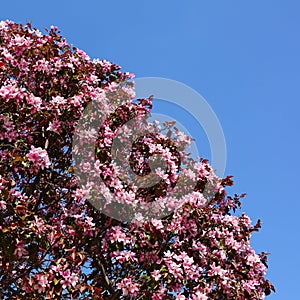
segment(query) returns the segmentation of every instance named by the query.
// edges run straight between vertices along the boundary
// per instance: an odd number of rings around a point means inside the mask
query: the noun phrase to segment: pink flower
[[[220,266],[216,266],[214,261],[210,267],[211,268],[208,272],[208,275],[211,276],[218,276],[216,275],[222,276],[224,272],[224,271]]]
[[[0,208],[2,211],[6,210],[6,202],[4,201],[0,201]]]
[[[133,79],[135,76],[133,73],[125,72],[125,75],[128,76],[129,79]]]
[[[20,258],[24,255],[27,255],[28,253],[28,252],[25,248],[25,242],[23,241],[19,241],[21,240],[16,239],[17,243],[16,244],[16,249],[15,247],[14,255],[18,257],[19,258]]]
[[[192,298],[190,299],[195,300],[208,300],[208,297],[204,294],[198,291],[190,297]]]
[[[47,129],[49,131],[56,132],[54,133],[60,134],[62,131],[61,126],[61,122],[59,120],[55,120],[51,122],[50,123]]]
[[[151,222],[157,230],[162,230],[164,228],[163,224],[161,220],[152,219]]]
[[[60,96],[55,96],[57,97],[53,97],[51,101],[52,104],[59,106],[63,106],[67,101],[66,99]]]
[[[161,277],[161,275],[160,275],[158,270],[156,270],[152,272],[152,276],[154,277],[155,281],[158,281]]]
[[[122,242],[123,244],[130,243],[130,239],[126,236],[125,232],[123,232],[121,227],[119,226],[115,226],[111,229],[113,230],[112,235],[111,243],[118,242]]]
[[[131,296],[137,296],[138,294],[139,289],[139,285],[136,283],[132,283],[132,281],[130,278],[126,277],[121,282],[117,284],[117,288],[122,290],[124,296],[130,295]]]
[[[50,28],[51,30],[56,31],[58,30],[58,27],[57,26],[51,25]]]
[[[42,103],[42,101],[40,97],[36,97],[32,95],[31,95],[27,97],[27,103],[32,105],[37,108],[40,108]]]
[[[61,277],[62,275],[63,279],[61,282],[63,290],[64,289],[68,287],[75,286],[79,279],[77,275],[74,273],[71,274],[69,269],[65,271],[61,272]]]
[[[15,129],[14,130],[14,125],[12,121],[8,118],[10,117],[0,116],[0,129],[1,127],[0,134],[0,140],[7,138],[9,142],[12,142],[14,140],[16,140],[18,135]],[[2,121],[4,123],[1,125]]]
[[[34,284],[33,288],[38,291],[38,293],[44,292],[46,288],[47,287],[49,286],[48,279],[46,275],[42,274],[37,274],[34,276],[37,282]]]
[[[50,165],[50,163],[47,151],[46,150],[41,148],[41,147],[36,148],[33,146],[31,146],[31,150],[30,151],[26,156],[29,160],[33,162],[33,164],[37,167],[41,166],[41,169],[48,168]]]
[[[3,30],[6,26],[6,22],[5,21],[1,21],[0,24],[0,30]]]
[[[50,73],[51,71],[51,64],[50,66],[49,61],[45,60],[45,58],[41,58],[43,59],[38,60],[35,65],[35,71],[47,73]]]
[[[12,85],[3,85],[0,89],[0,97],[4,98],[5,99],[15,99],[16,103],[18,104],[21,98],[25,97],[24,96],[22,89],[15,85],[15,83],[10,84]]]
[[[165,287],[161,286],[160,286],[159,290],[153,294],[152,299],[153,300],[160,300],[165,299],[165,296],[167,292],[167,289]]]
[[[82,102],[82,97],[76,95],[72,98],[71,98],[70,102],[75,106],[79,106]]]

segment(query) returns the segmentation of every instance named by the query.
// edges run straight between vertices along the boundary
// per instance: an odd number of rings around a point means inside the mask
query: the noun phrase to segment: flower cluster
[[[33,164],[36,167],[41,167],[41,169],[48,168],[50,164],[49,158],[46,150],[41,148],[41,147],[36,148],[33,146],[31,146],[31,150],[30,151],[26,156]]]

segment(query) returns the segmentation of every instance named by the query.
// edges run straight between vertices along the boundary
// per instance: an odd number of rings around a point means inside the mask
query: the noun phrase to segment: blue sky
[[[253,236],[252,243],[256,250],[270,252],[268,277],[276,286],[277,294],[266,299],[298,299],[298,291],[300,260],[298,252],[300,246],[299,221],[300,205],[298,199],[299,173],[300,85],[300,20],[299,16],[300,2],[296,0],[208,1],[193,0],[187,1],[136,1],[51,1],[1,1],[0,19],[9,19],[24,23],[30,19],[39,30],[56,24],[69,42],[84,50],[92,57],[110,60],[122,66],[124,70],[135,73],[137,77],[152,76],[165,77],[183,82],[203,95],[216,113],[222,125],[227,144],[227,163],[226,174],[235,175],[235,185],[229,192],[245,193],[249,195],[244,201],[243,210],[254,220],[262,218],[263,229]],[[195,129],[191,120],[184,118],[188,129],[197,137],[202,137],[201,128]],[[167,114],[166,107],[160,106],[155,111]],[[203,153],[205,154],[207,141],[203,137]],[[199,141],[201,155],[202,145]]]

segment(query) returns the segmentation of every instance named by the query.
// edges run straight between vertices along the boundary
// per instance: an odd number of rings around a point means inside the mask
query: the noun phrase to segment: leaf
[[[3,228],[2,231],[4,233],[11,231],[10,230],[10,229],[6,227],[7,228]]]

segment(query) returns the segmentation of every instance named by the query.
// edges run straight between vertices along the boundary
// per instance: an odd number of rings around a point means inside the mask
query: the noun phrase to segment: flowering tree
[[[250,244],[250,235],[260,227],[260,223],[252,225],[247,215],[236,216],[231,214],[241,205],[240,198],[245,195],[231,197],[226,194],[225,187],[232,185],[231,177],[218,178],[205,160],[193,161],[183,149],[192,140],[178,131],[172,123],[163,123],[165,133],[150,133],[135,140],[128,159],[131,169],[143,179],[151,170],[150,157],[159,154],[166,162],[166,169],[156,168],[157,182],[141,188],[138,184],[127,184],[133,176],[119,170],[112,158],[113,141],[117,136],[117,130],[128,121],[149,113],[151,109],[151,98],[134,101],[132,74],[120,72],[120,67],[104,60],[91,60],[84,52],[67,44],[66,40],[59,35],[57,28],[53,27],[44,35],[29,24],[25,26],[10,21],[0,22],[0,299],[244,299],[262,299],[274,289],[271,283],[264,277],[267,268],[266,253],[256,254]],[[95,150],[96,159],[92,163],[88,161],[76,164],[72,155],[80,153],[80,145],[84,138],[89,139],[89,131],[72,147],[76,127],[85,109],[94,101],[108,114],[97,134]],[[81,168],[92,177],[100,174],[101,183],[93,185],[93,181],[81,182],[76,174]],[[182,192],[193,178],[193,190],[182,195],[179,206],[174,195],[168,197],[168,192],[176,188]],[[92,192],[109,193],[118,201],[100,201],[87,197]],[[158,208],[152,205],[158,201],[170,210],[161,218],[153,218]],[[142,118],[135,127],[154,127],[159,123],[146,124]],[[121,215],[128,206],[127,215],[131,220],[122,220]],[[142,214],[150,204],[152,208],[150,215]],[[181,174],[185,174],[185,179],[178,185]],[[88,115],[90,119],[96,118],[92,111]],[[124,157],[119,157],[119,162],[123,163]],[[123,137],[131,133],[122,132]]]

